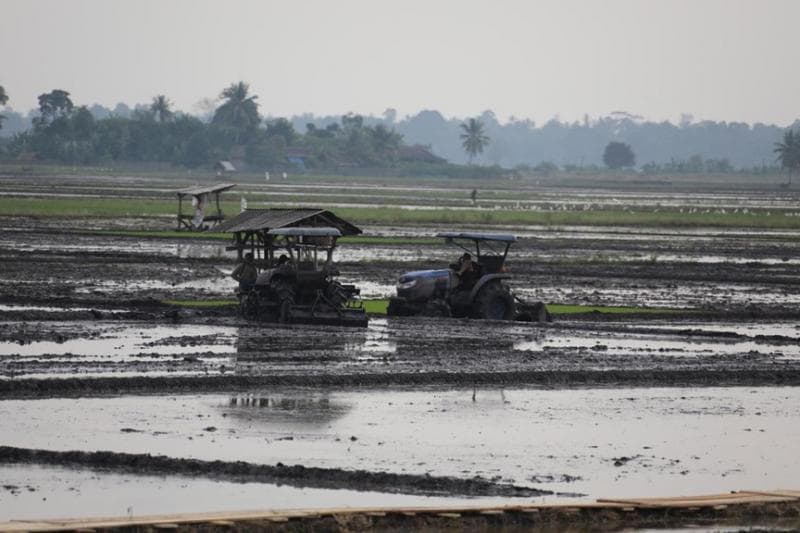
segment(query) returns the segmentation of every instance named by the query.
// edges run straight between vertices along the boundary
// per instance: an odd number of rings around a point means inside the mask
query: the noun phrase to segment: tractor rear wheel
[[[478,318],[498,320],[513,320],[516,313],[516,304],[513,296],[510,292],[503,284],[498,281],[493,281],[488,283],[482,288],[476,297],[473,308]]]
[[[293,298],[284,298],[280,303],[278,319],[278,323],[285,324],[290,322],[291,318],[293,303]]]

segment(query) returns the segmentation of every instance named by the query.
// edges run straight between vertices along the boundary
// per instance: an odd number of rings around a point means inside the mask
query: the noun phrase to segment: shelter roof
[[[473,232],[443,232],[437,234],[437,237],[442,237],[448,239],[464,239],[478,241],[489,241],[512,242],[517,242],[517,236],[510,234],[497,234]]]
[[[194,196],[211,193],[220,192],[230,189],[237,185],[234,183],[221,183],[210,186],[200,187],[192,187],[175,191],[178,196]]]
[[[355,235],[363,233],[361,229],[343,219],[339,218],[330,211],[314,208],[292,209],[270,208],[272,209],[249,209],[215,227],[215,231],[230,233],[264,231],[268,231],[275,228],[294,227],[326,227],[338,229],[342,235]]]
[[[236,172],[236,169],[234,165],[229,161],[225,160],[226,161],[219,161],[215,164],[215,168],[217,168],[227,172]]]
[[[269,230],[267,233],[271,235],[290,236],[330,236],[337,237],[341,236],[341,232],[337,228],[329,227],[291,227],[287,228],[277,228]]]

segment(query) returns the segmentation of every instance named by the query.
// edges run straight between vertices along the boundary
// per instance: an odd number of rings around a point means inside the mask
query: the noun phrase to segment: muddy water
[[[73,252],[134,254],[186,258],[233,258],[225,249],[227,242],[188,242],[184,240],[111,238],[104,236],[78,235],[70,235],[69,239],[53,239],[47,235],[41,234],[20,233],[0,238],[0,249],[5,248],[16,252]]]
[[[474,321],[449,319],[432,322],[425,320],[373,318],[366,329],[245,324],[239,326],[186,324],[164,325],[129,322],[3,322],[0,343],[0,379],[57,377],[62,378],[116,376],[250,376],[391,375],[397,373],[444,372],[456,375],[463,373],[610,370],[687,370],[691,369],[742,370],[791,369],[800,358],[800,331],[794,322],[746,322],[722,324],[698,321],[655,321],[600,324],[586,324],[563,321],[550,325],[510,323],[480,323],[485,329],[476,330]]]
[[[794,486],[800,473],[796,444],[800,438],[800,388],[767,388],[534,390],[530,389],[316,390],[272,388],[225,395],[159,396],[0,402],[0,418],[11,431],[3,431],[3,445],[61,450],[101,450],[271,464],[275,463],[468,478],[475,475],[549,490],[584,493],[594,498],[612,494],[616,497],[715,492],[739,489],[764,490]]]
[[[80,375],[88,377],[142,375],[205,374],[210,372],[219,373],[225,366],[233,368],[237,334],[236,328],[195,325],[113,324],[99,322],[89,323],[72,323],[49,322],[45,323],[5,323],[4,335],[8,340],[0,341],[0,377],[64,377]]]
[[[9,520],[75,517],[135,516],[163,514],[194,513],[208,511],[229,511],[308,508],[362,507],[467,504],[507,504],[509,500],[504,498],[456,498],[414,496],[376,492],[360,492],[311,488],[299,488],[262,483],[237,483],[179,476],[133,476],[106,472],[31,465],[0,465],[0,478],[6,488],[0,486],[0,521]]]

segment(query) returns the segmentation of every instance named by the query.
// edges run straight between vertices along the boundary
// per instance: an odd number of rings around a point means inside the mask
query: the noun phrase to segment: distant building
[[[311,155],[310,151],[302,147],[288,147],[286,150],[287,159],[289,163],[293,165],[298,169],[302,171],[306,171],[306,161]]]
[[[432,163],[446,163],[447,160],[434,154],[429,147],[418,144],[411,146],[402,146],[399,148],[398,155],[401,160],[408,161],[414,161]]]
[[[229,161],[218,161],[214,166],[214,170],[218,175],[222,175],[234,173],[237,171],[236,167]]]

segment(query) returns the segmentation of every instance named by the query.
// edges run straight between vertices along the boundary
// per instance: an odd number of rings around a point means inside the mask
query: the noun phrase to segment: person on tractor
[[[456,272],[459,279],[459,289],[469,289],[474,285],[478,278],[478,274],[479,266],[474,262],[472,260],[471,254],[465,252],[458,260]]]
[[[253,254],[248,252],[244,257],[244,261],[234,269],[231,275],[232,278],[239,283],[239,292],[249,292],[254,286],[258,277],[258,270],[254,263]]]

